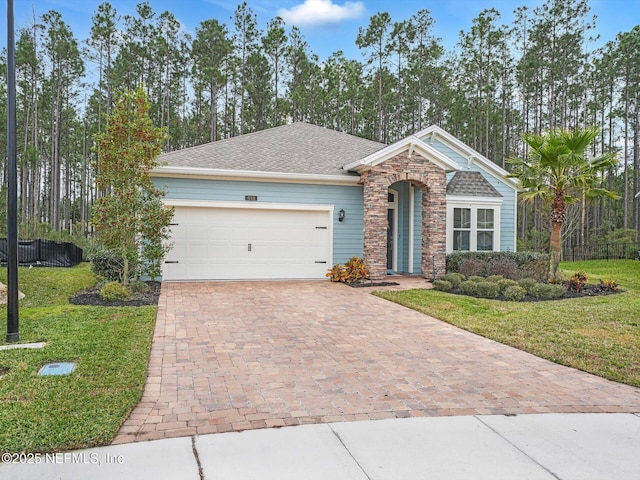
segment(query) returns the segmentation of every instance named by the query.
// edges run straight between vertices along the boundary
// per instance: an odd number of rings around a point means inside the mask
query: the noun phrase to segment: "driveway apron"
[[[356,289],[324,281],[163,283],[147,379],[143,396],[113,442],[120,443],[271,427],[330,422],[427,416],[594,412],[640,412],[640,390],[556,364],[465,331],[409,309],[371,295],[368,288]]]

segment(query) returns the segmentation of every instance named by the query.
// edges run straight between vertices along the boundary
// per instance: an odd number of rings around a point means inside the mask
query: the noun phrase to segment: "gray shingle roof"
[[[299,122],[290,124],[163,154],[158,158],[159,162],[168,166],[287,173],[334,175],[354,175],[342,169],[344,165],[364,157],[386,146],[380,143],[306,123]]]
[[[457,171],[448,184],[446,192],[447,195],[466,196],[491,197],[503,197],[479,172],[475,172]]]

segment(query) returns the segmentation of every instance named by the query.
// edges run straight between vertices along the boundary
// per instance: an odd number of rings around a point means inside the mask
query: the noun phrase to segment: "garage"
[[[171,249],[166,256],[163,271],[163,280],[297,279],[323,278],[332,261],[332,207],[324,205],[286,205],[264,204],[247,207],[246,203],[213,205],[204,203],[193,205],[174,205],[175,213],[171,228]]]

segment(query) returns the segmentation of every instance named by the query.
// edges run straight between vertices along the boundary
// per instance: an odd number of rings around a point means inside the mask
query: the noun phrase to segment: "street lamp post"
[[[16,108],[15,59],[14,16],[14,0],[7,0],[7,132],[7,147],[8,167],[7,178],[8,182],[7,189],[8,194],[7,203],[7,342],[14,342],[19,340],[18,291],[18,250],[17,227],[17,185]]]

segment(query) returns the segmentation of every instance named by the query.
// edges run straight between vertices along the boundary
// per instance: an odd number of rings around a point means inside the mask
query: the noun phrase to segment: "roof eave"
[[[331,184],[358,184],[360,179],[359,176],[321,174],[310,174],[279,172],[252,171],[225,169],[216,169],[193,167],[162,166],[156,168],[151,171],[151,177],[158,177],[199,178],[213,179],[218,178],[227,180],[236,179],[245,181],[256,180],[260,181],[283,182]]]

